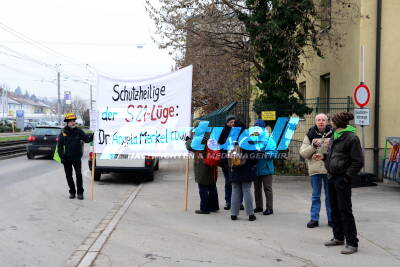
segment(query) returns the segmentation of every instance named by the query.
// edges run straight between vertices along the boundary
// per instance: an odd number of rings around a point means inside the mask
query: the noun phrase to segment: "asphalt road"
[[[120,177],[113,175],[104,175],[102,181],[95,184],[94,201],[88,200],[90,180],[86,155],[82,161],[86,199],[82,201],[76,199],[68,200],[68,189],[62,165],[51,160],[38,157],[34,160],[28,160],[26,156],[0,161],[0,266],[63,266],[73,252],[96,226],[113,206],[125,196],[127,191],[138,185],[128,177]]]

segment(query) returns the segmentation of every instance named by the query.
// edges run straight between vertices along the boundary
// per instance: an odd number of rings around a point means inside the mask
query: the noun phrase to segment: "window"
[[[328,114],[330,111],[330,99],[329,101],[330,95],[330,73],[329,73],[321,76],[320,77],[320,94],[318,106],[319,111],[317,112],[322,112]]]
[[[324,29],[329,29],[331,28],[332,18],[331,12],[332,10],[332,0],[321,0],[321,28]]]
[[[302,81],[299,85],[299,93],[304,97],[302,98],[306,98],[306,82],[304,81],[303,83]]]

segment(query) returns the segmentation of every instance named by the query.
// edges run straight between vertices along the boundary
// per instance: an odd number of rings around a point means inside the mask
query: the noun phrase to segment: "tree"
[[[38,99],[35,94],[32,94],[30,97],[31,100],[35,102],[38,100]]]
[[[21,96],[22,95],[22,91],[20,87],[19,86],[14,90],[14,94],[17,96]]]
[[[84,126],[90,126],[90,116],[89,109],[86,109],[86,110],[83,115],[82,119],[84,122]]]
[[[259,90],[259,94],[255,102],[254,109],[257,113],[263,110],[278,109],[280,115],[290,115],[294,113],[301,115],[311,111],[298,99],[304,97],[300,94],[296,81],[304,67],[300,59],[305,58],[311,53],[320,56],[324,55],[322,47],[328,47],[333,50],[341,46],[343,37],[337,29],[340,24],[347,23],[356,14],[360,14],[355,0],[219,0],[184,0],[180,1],[160,0],[159,6],[153,6],[149,0],[146,3],[147,10],[155,22],[157,31],[161,38],[156,40],[161,48],[167,48],[178,60],[182,60],[188,50],[194,51],[192,57],[204,59],[208,57],[217,61],[222,54],[243,64],[250,64],[250,68],[243,68],[242,73],[248,71]],[[190,42],[189,36],[197,36],[196,42]],[[334,3],[337,8],[333,9],[329,3]],[[225,63],[232,65],[231,60]],[[199,78],[207,79],[206,75]],[[194,49],[201,46],[203,49]]]
[[[72,101],[71,108],[72,112],[73,112],[83,120],[84,120],[84,114],[87,109],[88,108],[86,103],[81,99],[78,97],[74,97]]]

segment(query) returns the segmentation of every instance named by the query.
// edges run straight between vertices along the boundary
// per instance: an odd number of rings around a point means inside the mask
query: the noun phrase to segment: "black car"
[[[27,150],[27,155],[28,159],[34,159],[36,155],[43,155],[51,157],[54,155],[55,149],[57,144],[58,138],[62,130],[62,127],[52,126],[37,126],[33,131],[31,135],[28,139]]]

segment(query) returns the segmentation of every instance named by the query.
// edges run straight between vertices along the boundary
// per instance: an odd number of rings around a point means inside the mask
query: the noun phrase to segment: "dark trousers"
[[[332,176],[328,181],[329,194],[331,207],[331,213],[333,225],[333,234],[335,239],[343,241],[346,238],[346,244],[354,247],[358,247],[357,231],[354,217],[352,212],[351,191],[351,185],[349,181],[346,181],[344,176]]]
[[[231,181],[230,183],[229,172],[229,168],[228,164],[225,164],[221,167],[224,175],[225,181],[225,201],[226,205],[230,206],[231,204],[232,186]]]
[[[256,208],[260,208],[263,209],[263,200],[262,191],[264,188],[264,191],[266,199],[266,209],[273,210],[273,201],[272,180],[272,175],[264,175],[260,176],[257,176],[254,183],[254,192],[255,198]]]
[[[64,168],[67,181],[69,188],[69,193],[72,194],[83,194],[84,191],[83,186],[82,176],[81,167],[81,160],[65,160],[63,166],[64,164]],[[74,180],[72,176],[73,172],[73,168],[74,168],[76,176],[76,181],[77,187],[75,190],[75,185]]]
[[[198,184],[199,188],[200,202],[200,210],[205,211],[215,211],[219,210],[219,205],[217,188],[215,183],[210,185],[206,185]]]

